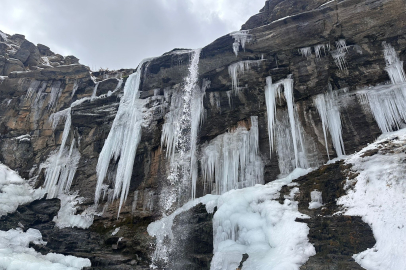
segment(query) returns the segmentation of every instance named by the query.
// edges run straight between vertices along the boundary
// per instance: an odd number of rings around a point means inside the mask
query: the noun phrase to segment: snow
[[[308,208],[311,209],[315,209],[319,208],[323,206],[322,197],[322,192],[318,191],[319,190],[315,190],[311,192],[311,201]]]
[[[237,31],[230,33],[230,37],[231,35],[234,39],[233,47],[233,51],[237,57],[238,55],[238,54],[240,46],[241,45],[245,52],[245,47],[246,43],[250,42],[253,36],[249,35],[249,30],[240,30],[242,31]]]
[[[80,258],[68,255],[66,256],[61,254],[51,253],[44,255],[35,251],[33,248],[29,248],[29,244],[32,243],[39,245],[43,245],[47,243],[42,240],[42,236],[39,230],[29,228],[25,233],[20,229],[12,229],[8,231],[0,231],[0,269],[17,270],[21,269],[28,270],[78,270],[84,267],[90,267],[91,263],[89,259]]]
[[[119,226],[118,228],[117,228],[113,231],[111,235],[114,236],[119,232],[120,228]]]
[[[201,168],[204,181],[205,190],[214,194],[222,194],[232,189],[242,188],[252,186],[263,183],[264,163],[259,155],[258,136],[258,116],[251,116],[251,126],[249,130],[244,126],[240,125],[234,130],[218,136],[201,148]]]
[[[274,270],[279,269],[297,269],[308,260],[308,258],[316,253],[314,248],[309,242],[307,237],[309,229],[305,223],[294,222],[296,218],[304,218],[308,217],[298,212],[298,203],[293,200],[293,194],[285,198],[283,204],[279,204],[279,192],[282,186],[290,184],[292,180],[308,173],[311,170],[299,169],[294,170],[290,175],[285,178],[271,182],[266,185],[259,185],[239,190],[232,190],[219,197],[217,204],[218,208],[213,218],[214,240],[214,254],[211,264],[211,270],[233,270],[239,267],[243,254],[248,254],[248,260],[244,262],[242,269]],[[298,188],[293,188],[296,193]]]
[[[102,190],[103,182],[106,177],[111,159],[118,160],[117,170],[114,180],[114,191],[112,199],[120,198],[119,213],[123,204],[126,199],[128,194],[136,151],[141,138],[141,125],[143,120],[142,111],[143,102],[139,100],[139,87],[141,79],[143,64],[150,60],[143,60],[139,65],[137,71],[129,76],[124,87],[124,94],[120,101],[120,105],[108,136],[99,157],[96,169],[98,177],[95,194],[95,204],[98,204]]]
[[[0,35],[4,41],[7,41],[8,39],[6,34],[1,31],[0,30]]]
[[[262,60],[249,60],[237,62],[232,64],[228,67],[228,71],[230,76],[232,80],[232,90],[234,94],[237,94],[240,90],[238,78],[239,74],[244,74],[245,72],[250,70],[252,66],[256,65],[259,66],[260,64],[264,59],[260,59]]]
[[[29,134],[24,134],[26,135],[22,135],[14,138],[16,140],[20,142],[25,141],[31,141],[31,135]]]
[[[14,171],[2,164],[0,164],[0,216],[10,213],[14,212],[18,206],[28,203],[41,198],[44,196],[44,192],[42,189],[38,189],[34,190],[31,186]]]
[[[328,128],[332,141],[335,150],[338,157],[345,155],[345,149],[343,140],[342,135],[342,130],[341,119],[338,102],[339,98],[337,92],[338,91],[332,91],[331,85],[329,85],[328,90],[325,94],[320,94],[313,97],[313,101],[318,111],[322,121],[323,133],[324,133],[325,145],[328,156],[330,158],[328,149],[327,136],[326,130]]]
[[[371,144],[360,152],[347,159],[346,162],[353,165],[352,170],[359,173],[355,180],[347,180],[347,186],[351,187],[345,196],[339,198],[337,204],[343,205],[346,208],[345,215],[361,216],[363,220],[371,226],[376,242],[375,246],[360,253],[353,256],[357,263],[367,270],[379,270],[383,269],[392,270],[397,270],[406,265],[406,219],[404,213],[406,206],[406,183],[405,179],[406,167],[404,161],[406,157],[405,151],[406,139],[406,128],[395,132],[382,135],[375,143]],[[376,149],[380,151],[377,154],[363,157],[363,153]]]

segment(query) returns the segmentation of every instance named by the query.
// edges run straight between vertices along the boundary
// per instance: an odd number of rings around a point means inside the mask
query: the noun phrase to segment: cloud
[[[256,13],[264,4],[265,0],[141,0],[123,0],[119,1],[103,0],[73,0],[65,1],[43,0],[1,0],[3,14],[0,18],[0,30],[10,34],[19,33],[26,35],[27,39],[35,43],[41,43],[48,46],[55,52],[65,55],[72,54],[78,57],[82,63],[96,69],[100,67],[114,69],[136,67],[143,58],[160,55],[175,48],[196,48],[203,47],[221,36],[238,29],[248,18]]]

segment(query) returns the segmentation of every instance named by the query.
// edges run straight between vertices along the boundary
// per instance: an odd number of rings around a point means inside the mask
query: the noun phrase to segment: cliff
[[[59,207],[58,194],[76,193],[81,199],[77,206],[77,215],[94,214],[93,224],[87,229],[75,227],[58,228],[50,218],[40,220],[35,216],[26,224],[40,230],[47,245],[35,248],[43,253],[54,252],[88,258],[92,261],[92,269],[148,269],[151,262],[161,268],[180,269],[209,269],[213,254],[213,230],[212,217],[200,203],[174,218],[175,247],[167,252],[169,260],[153,257],[157,239],[148,235],[147,228],[150,223],[170,214],[192,198],[200,198],[207,194],[220,195],[231,189],[269,183],[292,172],[296,168],[320,168],[297,180],[301,191],[296,197],[299,211],[311,217],[306,223],[310,229],[309,239],[316,247],[316,254],[300,269],[362,269],[351,256],[373,246],[376,242],[368,225],[354,215],[333,216],[340,208],[334,200],[345,195],[344,184],[349,170],[343,161],[322,167],[329,160],[359,151],[384,132],[393,131],[404,125],[404,98],[393,84],[404,90],[404,75],[393,75],[404,70],[406,51],[406,16],[404,0],[358,0],[326,1],[279,0],[266,2],[264,8],[243,25],[241,30],[219,38],[200,50],[175,50],[145,61],[136,68],[128,70],[92,72],[75,57],[55,54],[46,46],[33,44],[20,35],[0,35],[0,97],[2,104],[0,111],[0,161],[20,174],[37,188],[43,187],[48,195],[44,202],[56,211]],[[323,201],[329,203],[325,210],[308,210],[304,205],[308,203],[313,181],[323,195]],[[14,228],[16,222],[10,221],[4,230]],[[286,187],[281,190],[281,198],[290,192]]]

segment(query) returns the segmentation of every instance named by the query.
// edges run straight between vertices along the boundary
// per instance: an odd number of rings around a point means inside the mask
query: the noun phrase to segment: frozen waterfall
[[[102,192],[103,182],[106,177],[111,159],[118,160],[117,169],[114,182],[114,190],[112,200],[116,199],[120,196],[119,212],[127,197],[130,184],[134,161],[138,145],[141,139],[141,126],[143,118],[141,109],[143,104],[139,99],[139,89],[143,67],[143,64],[150,60],[143,60],[139,65],[137,71],[129,76],[124,87],[124,94],[120,101],[120,105],[108,136],[99,157],[96,169],[98,178],[95,194],[95,203],[98,204]]]

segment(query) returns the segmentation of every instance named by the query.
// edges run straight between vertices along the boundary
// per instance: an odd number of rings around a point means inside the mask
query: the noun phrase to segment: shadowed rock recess
[[[341,210],[335,200],[346,194],[344,187],[345,180],[352,177],[350,166],[342,161],[323,166],[330,159],[358,151],[376,139],[384,131],[373,108],[368,107],[368,91],[396,83],[396,78],[391,78],[389,57],[394,55],[404,71],[406,59],[406,5],[404,0],[267,0],[264,8],[245,23],[240,31],[219,38],[199,51],[177,49],[147,61],[133,69],[91,71],[74,56],[61,56],[42,44],[34,45],[22,35],[0,35],[0,161],[16,171],[36,188],[45,187],[50,195],[49,182],[53,160],[58,159],[73,174],[65,194],[75,192],[82,198],[76,208],[78,214],[91,210],[96,214],[92,225],[86,229],[74,227],[58,228],[54,219],[62,202],[53,195],[19,207],[16,212],[1,217],[0,230],[22,227],[39,229],[47,245],[31,245],[42,254],[53,252],[91,259],[93,269],[149,269],[154,265],[159,269],[209,269],[213,254],[213,214],[207,213],[204,204],[197,204],[175,217],[172,232],[174,236],[167,259],[153,257],[157,246],[156,239],[148,234],[147,229],[150,223],[169,215],[191,198],[193,172],[195,172],[195,198],[211,193],[215,194],[220,178],[208,176],[207,148],[233,134],[250,137],[257,128],[257,152],[254,156],[259,180],[242,186],[273,182],[280,175],[286,175],[296,167],[319,168],[296,180],[300,191],[295,195],[300,212],[311,218],[295,219],[309,227],[308,239],[317,252],[299,269],[363,269],[351,256],[375,245],[371,228],[359,216],[333,215]],[[141,135],[133,162],[125,168],[130,180],[127,195],[121,205],[120,194],[114,195],[117,186],[116,172],[124,152],[110,159],[105,179],[98,182],[97,164],[112,130],[124,130],[123,126],[130,126],[129,143],[134,143]],[[133,107],[122,113],[126,88],[138,80],[139,84]],[[180,138],[190,136],[191,140],[175,139],[174,155],[169,148],[171,139],[163,140],[163,132],[171,118],[174,122],[172,136]],[[316,189],[322,192],[323,208],[309,209],[310,193]],[[292,189],[291,185],[282,187],[279,200],[281,204]],[[289,82],[293,82],[292,95],[294,110],[290,116]],[[185,168],[184,162],[174,163],[190,154],[192,166]],[[269,139],[271,114],[274,114],[274,138]],[[267,97],[269,88],[282,93],[274,99]],[[178,178],[188,176],[187,181],[173,182],[174,169]],[[187,86],[192,84],[191,99],[187,101]],[[100,198],[95,206],[95,191],[100,188]],[[221,145],[221,152],[233,143],[229,141]],[[202,105],[201,122],[197,115],[198,105]],[[193,77],[193,60],[197,65],[197,76]],[[185,110],[185,102],[192,102],[191,111]],[[62,181],[63,168],[54,179]],[[296,119],[295,132],[291,130],[292,118]],[[290,142],[294,133],[298,135],[296,142]],[[393,130],[398,123],[394,122],[388,125]],[[197,101],[196,91],[200,94],[201,104]],[[220,171],[221,165],[217,164],[213,171]],[[243,149],[242,143],[237,143],[236,149]],[[240,266],[249,258],[245,255]],[[275,106],[266,103],[271,100]]]

